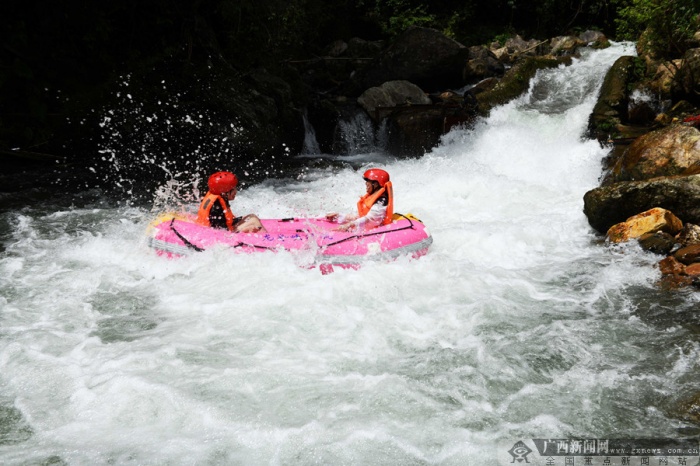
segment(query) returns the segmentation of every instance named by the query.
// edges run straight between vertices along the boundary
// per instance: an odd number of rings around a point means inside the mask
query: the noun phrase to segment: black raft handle
[[[175,218],[173,218],[170,223],[170,228],[176,235],[187,247],[201,253],[206,250],[192,243],[188,240],[179,232],[175,229],[174,225]],[[259,249],[271,250],[276,248],[274,248],[244,243],[245,242],[240,242],[232,246],[233,248],[244,247],[249,247]]]
[[[188,240],[181,234],[175,229],[174,224],[175,218],[173,218],[170,223],[170,228],[182,242],[189,248],[194,250],[198,252],[202,252],[205,250],[204,249],[195,245]]]

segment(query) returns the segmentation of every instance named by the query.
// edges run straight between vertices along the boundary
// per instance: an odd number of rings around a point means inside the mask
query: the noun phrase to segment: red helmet
[[[389,173],[384,170],[376,168],[373,168],[366,171],[362,177],[366,180],[370,180],[377,181],[383,188],[390,179]]]
[[[238,182],[236,175],[230,172],[225,172],[223,171],[212,174],[209,178],[208,183],[209,190],[212,194],[219,195],[230,191],[237,186]]]

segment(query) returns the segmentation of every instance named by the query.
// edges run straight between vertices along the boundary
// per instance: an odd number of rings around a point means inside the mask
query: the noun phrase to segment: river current
[[[582,211],[584,193],[597,186],[607,149],[583,136],[604,74],[619,55],[634,54],[634,45],[621,43],[600,51],[588,51],[570,66],[540,72],[526,95],[495,110],[471,130],[453,129],[436,149],[419,159],[399,160],[377,153],[360,154],[353,165],[318,165],[297,177],[268,179],[240,191],[233,212],[271,218],[350,211],[363,191],[362,170],[374,164],[388,170],[394,183],[396,212],[415,214],[426,224],[435,240],[428,254],[417,260],[403,259],[325,274],[298,266],[308,258],[268,253],[240,257],[220,248],[173,261],[158,256],[146,245],[146,229],[157,212],[140,205],[107,206],[44,202],[0,213],[0,464],[95,464],[450,465],[510,463],[507,451],[521,438],[676,438],[699,434],[678,406],[700,391],[698,297],[692,290],[666,291],[659,287],[658,257],[631,244],[611,247],[592,231]]]

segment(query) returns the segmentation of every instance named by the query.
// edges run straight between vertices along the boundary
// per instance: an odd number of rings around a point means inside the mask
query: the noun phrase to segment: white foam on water
[[[660,318],[697,305],[693,293],[669,297],[656,288],[658,258],[631,244],[611,249],[594,236],[582,212],[584,192],[596,186],[605,149],[582,137],[602,76],[617,55],[633,53],[630,44],[618,44],[605,51],[593,52],[567,68],[542,72],[529,94],[496,110],[473,130],[456,130],[445,136],[442,145],[420,159],[380,162],[392,175],[398,212],[414,214],[423,220],[435,239],[429,253],[418,260],[400,259],[391,263],[368,263],[359,270],[338,270],[328,275],[298,266],[305,259],[287,254],[236,255],[222,247],[172,261],[159,256],[146,247],[145,232],[153,214],[138,208],[68,209],[48,213],[30,209],[8,215],[12,229],[0,260],[0,406],[20,415],[0,425],[0,459],[7,463],[31,463],[57,457],[71,464],[453,464],[492,463],[500,444],[525,438],[674,436],[682,425],[665,401],[679,392],[697,392],[697,349],[683,326]],[[241,191],[232,207],[238,215],[256,211],[261,217],[316,216],[331,211],[350,211],[364,189],[361,173],[364,168],[311,170],[300,180],[269,180]],[[3,442],[2,432],[26,433],[22,440]]]

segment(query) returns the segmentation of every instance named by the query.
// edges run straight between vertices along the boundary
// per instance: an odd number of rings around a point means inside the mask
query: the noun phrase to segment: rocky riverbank
[[[660,269],[664,275],[664,284],[675,287],[700,282],[700,255],[693,253],[700,243],[698,232],[700,221],[700,133],[697,116],[700,111],[700,48],[689,49],[682,60],[663,62],[646,53],[643,43],[638,45],[639,57],[621,57],[609,71],[598,102],[590,119],[591,134],[611,146],[610,156],[606,159],[600,186],[584,195],[584,211],[592,227],[614,243],[635,240],[644,248],[661,255]],[[697,41],[700,46],[700,34],[696,34]]]
[[[367,43],[357,39],[347,42],[340,41],[329,46],[325,57],[316,61],[296,64],[298,71],[313,92],[308,107],[308,119],[313,126],[321,153],[335,153],[338,147],[338,130],[340,123],[359,114],[367,115],[377,128],[383,125],[386,129],[387,151],[398,157],[419,157],[437,145],[441,136],[455,125],[469,125],[480,115],[486,115],[494,106],[501,105],[521,95],[538,69],[568,64],[582,46],[605,47],[609,43],[602,33],[589,32],[576,36],[559,37],[544,41],[526,40],[516,36],[503,43],[475,46],[465,46],[435,30],[427,28],[411,28],[386,47],[383,43]]]

